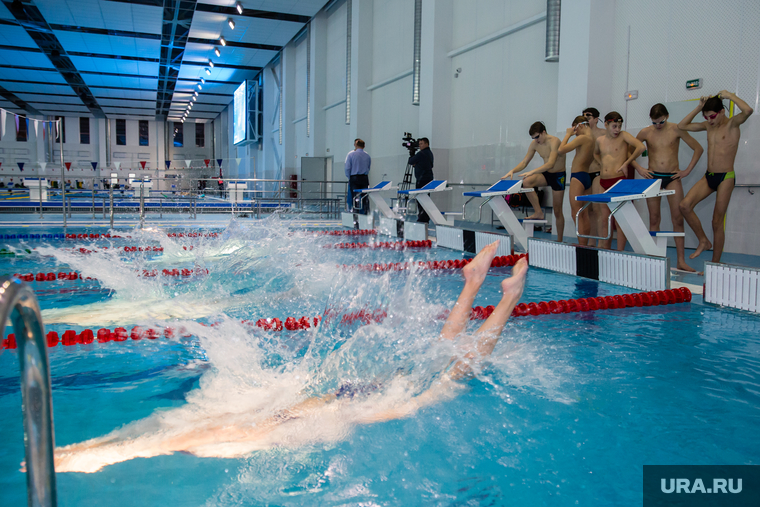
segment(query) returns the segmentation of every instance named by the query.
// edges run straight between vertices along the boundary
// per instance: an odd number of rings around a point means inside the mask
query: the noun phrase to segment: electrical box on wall
[[[696,89],[700,89],[702,86],[702,80],[703,79],[699,78],[698,79],[688,80],[686,83],[686,89],[689,90]]]
[[[626,92],[625,96],[625,100],[627,101],[634,100],[638,98],[638,90],[634,90]]]

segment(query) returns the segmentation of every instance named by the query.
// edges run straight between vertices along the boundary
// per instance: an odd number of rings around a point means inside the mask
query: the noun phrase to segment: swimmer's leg
[[[499,240],[483,248],[470,263],[463,268],[463,274],[466,281],[458,299],[448,317],[440,334],[441,339],[452,340],[464,331],[469,320],[473,302],[486,276],[499,244]]]
[[[528,265],[526,259],[522,257],[512,269],[512,276],[502,281],[502,298],[492,313],[481,326],[476,333],[474,347],[464,355],[466,359],[478,361],[483,359],[491,354],[502,332],[503,328],[520,298],[524,289]],[[456,380],[470,373],[470,368],[465,362],[460,360],[450,369],[450,376]]]

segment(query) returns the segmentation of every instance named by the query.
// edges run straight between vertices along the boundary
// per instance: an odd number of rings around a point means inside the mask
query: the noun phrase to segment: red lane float
[[[318,235],[342,236],[347,235],[375,235],[377,234],[376,230],[363,230],[354,229],[350,230],[328,230],[306,231]]]
[[[367,248],[378,249],[391,249],[400,250],[408,248],[431,248],[433,243],[429,240],[423,241],[388,242],[368,243],[340,243],[333,245],[324,245],[324,248],[349,249]]]
[[[346,270],[371,271],[379,272],[388,271],[399,271],[408,270],[415,266],[421,269],[439,270],[446,269],[461,269],[472,261],[472,259],[455,259],[457,260],[435,261],[422,261],[411,263],[407,262],[403,263],[395,263],[347,265],[337,265]],[[491,267],[503,267],[514,266],[520,258],[528,258],[528,254],[522,254],[518,255],[514,255],[495,257],[491,263]]]

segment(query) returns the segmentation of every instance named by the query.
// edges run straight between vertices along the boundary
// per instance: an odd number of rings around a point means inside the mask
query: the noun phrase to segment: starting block
[[[518,220],[509,206],[503,198],[505,195],[533,192],[533,189],[522,189],[523,179],[517,180],[501,180],[484,191],[464,192],[463,196],[471,198],[464,203],[462,215],[464,219],[464,209],[469,202],[476,198],[487,198],[480,204],[478,223],[482,216],[482,209],[485,204],[489,204],[509,235],[514,237],[515,243],[524,251],[528,252],[528,238],[533,237],[534,224],[546,224],[548,220]]]
[[[612,235],[611,223],[613,216],[636,253],[653,256],[666,257],[667,237],[684,237],[684,232],[662,231],[650,232],[633,204],[635,200],[674,194],[674,190],[661,190],[661,179],[625,179],[619,181],[602,194],[596,194],[577,196],[575,200],[587,202],[576,214],[576,234],[581,237],[604,240],[610,239]],[[608,221],[608,237],[601,237],[580,235],[577,226],[577,216],[593,202],[607,204],[611,211]]]
[[[370,214],[366,215],[357,213],[341,212],[341,222],[343,226],[354,229],[370,230],[374,228],[374,223],[373,216]]]
[[[429,195],[433,193],[453,190],[447,186],[447,180],[434,180],[423,187],[419,189],[400,190],[398,194],[406,194],[416,199],[419,205],[421,205],[435,225],[439,225],[454,226],[454,221],[446,218],[443,214],[458,215],[462,213],[442,213],[433,202]]]
[[[354,192],[363,194],[361,199],[368,198],[374,206],[384,217],[394,219],[402,219],[402,217],[393,211],[390,207],[386,199],[381,196],[379,192],[394,190],[398,190],[398,187],[392,187],[392,181],[383,181],[373,187],[366,189],[354,190]]]

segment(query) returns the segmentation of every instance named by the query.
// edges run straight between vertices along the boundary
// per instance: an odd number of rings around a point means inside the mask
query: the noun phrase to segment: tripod
[[[407,163],[405,170],[403,180],[399,188],[400,191],[412,189],[413,188],[412,181],[413,166]],[[399,193],[397,198],[398,202],[398,209],[407,211],[411,214],[415,214],[416,211],[416,206],[413,206],[415,209],[409,210],[409,195]]]

